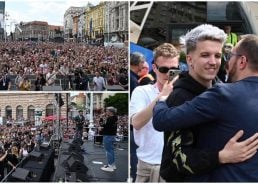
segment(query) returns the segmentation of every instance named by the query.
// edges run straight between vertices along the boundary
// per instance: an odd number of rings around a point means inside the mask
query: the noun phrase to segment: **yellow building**
[[[99,2],[101,3],[97,5],[92,7],[88,7],[86,10],[86,36],[87,40],[94,40],[98,39],[103,38],[104,30],[104,2]]]

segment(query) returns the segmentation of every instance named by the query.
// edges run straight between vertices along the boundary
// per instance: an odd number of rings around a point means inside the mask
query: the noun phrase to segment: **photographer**
[[[88,84],[89,80],[88,78],[81,69],[76,69],[74,73],[75,78],[74,80],[75,86],[75,90],[86,90],[84,91],[88,90]]]
[[[47,85],[46,84],[46,80],[43,74],[41,73],[37,74],[37,76],[35,82],[34,81],[35,87],[35,91],[39,91],[43,90],[43,86]]]

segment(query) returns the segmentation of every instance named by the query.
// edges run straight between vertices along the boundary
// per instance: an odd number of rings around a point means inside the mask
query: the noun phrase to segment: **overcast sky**
[[[5,0],[5,9],[7,14],[9,14],[9,17],[7,21],[7,30],[9,33],[10,27],[11,24],[12,30],[14,29],[14,23],[18,23],[21,21],[33,21],[35,20],[40,21],[46,21],[49,23],[47,24],[56,25],[63,25],[63,16],[65,12],[70,6],[74,6],[79,7],[86,6],[89,2],[94,5],[96,5],[101,1],[99,0],[90,1],[84,0]]]

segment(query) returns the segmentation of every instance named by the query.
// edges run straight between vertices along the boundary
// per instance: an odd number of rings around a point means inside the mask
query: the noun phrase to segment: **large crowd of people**
[[[0,42],[0,67],[2,72],[0,82],[0,89],[7,90],[42,90],[44,86],[54,86],[52,85],[62,86],[62,90],[94,90],[95,85],[92,79],[95,75],[97,73],[104,77],[106,85],[115,85],[124,84],[125,76],[128,76],[128,54],[127,48],[106,47],[102,46],[96,46],[74,43],[67,43],[33,42]],[[31,85],[25,85],[26,80]],[[4,86],[8,86],[5,89]]]
[[[1,167],[0,182],[8,172],[15,168],[17,164],[39,145],[44,142],[50,143],[51,137],[56,133],[58,124],[54,121],[43,121],[40,126],[35,126],[33,122],[28,122],[22,125],[15,124],[12,120],[5,124],[0,126],[0,163]],[[88,126],[90,125],[89,120],[82,115],[84,119],[82,126],[82,130],[83,140],[87,140],[96,142],[99,141],[98,144],[103,144],[103,134],[101,132],[99,128],[100,127],[104,126],[104,122],[107,118],[105,113],[95,113],[93,119],[93,126]],[[71,118],[67,121],[63,119],[60,124],[61,135],[63,135],[63,139],[72,139],[76,138],[77,124],[79,116],[75,118]],[[128,114],[123,116],[117,116],[118,119],[116,123],[116,127],[117,127],[115,136],[117,141],[127,140],[128,136]],[[95,140],[101,136],[101,139]]]
[[[11,171],[23,158],[27,157],[30,152],[34,150],[34,148],[44,142],[49,142],[53,133],[54,125],[50,124],[44,124],[41,126],[35,127],[34,125],[28,124],[22,126],[8,123],[4,125],[0,125],[0,166],[1,164],[0,171],[0,182],[4,178],[5,174],[5,168],[7,168],[7,172]]]

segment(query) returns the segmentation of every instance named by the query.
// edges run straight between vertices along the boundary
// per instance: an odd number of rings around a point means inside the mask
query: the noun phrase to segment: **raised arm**
[[[139,90],[141,89],[140,88],[136,88],[132,95],[131,99],[130,106],[132,109],[133,113],[131,116],[131,123],[136,130],[139,130],[149,122],[153,115],[153,108],[158,100],[160,98],[163,96],[168,96],[172,90],[172,85],[169,83],[168,83],[164,85],[162,91],[158,94],[159,95],[150,102],[152,103],[146,104],[144,102],[144,98],[146,98],[146,91]],[[138,109],[136,108],[141,109],[138,111],[134,109]],[[137,106],[141,106],[142,107],[137,107]]]

